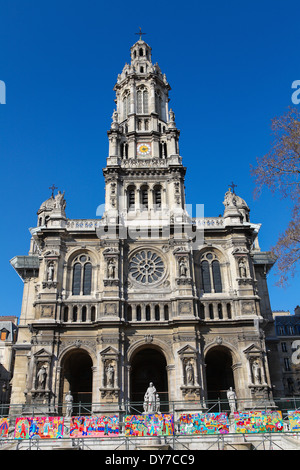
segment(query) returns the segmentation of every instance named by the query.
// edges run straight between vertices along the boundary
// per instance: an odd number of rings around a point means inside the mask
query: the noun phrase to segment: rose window
[[[143,284],[150,284],[159,281],[162,277],[164,273],[164,264],[161,257],[154,252],[150,251],[143,250],[133,256],[130,262],[129,271],[133,279]]]

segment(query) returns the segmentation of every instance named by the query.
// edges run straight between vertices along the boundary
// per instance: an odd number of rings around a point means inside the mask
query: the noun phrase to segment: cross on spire
[[[142,40],[142,35],[144,35],[148,33],[143,33],[141,29],[141,27],[139,27],[139,29],[140,31],[136,33],[135,34],[140,36],[140,40]]]
[[[235,194],[235,187],[237,187],[237,185],[232,182],[230,186],[229,184],[230,189],[231,187],[232,189],[233,194]]]
[[[54,196],[54,190],[59,188],[55,187],[54,183],[51,187],[48,188],[52,191],[52,199]]]

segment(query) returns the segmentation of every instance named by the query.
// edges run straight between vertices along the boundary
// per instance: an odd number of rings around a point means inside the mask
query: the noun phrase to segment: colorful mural
[[[289,410],[288,413],[288,417],[290,428],[291,431],[295,432],[299,432],[300,430],[300,410]]]
[[[4,438],[8,436],[9,427],[9,423],[8,418],[0,418],[0,438]]]
[[[247,412],[235,412],[234,415],[235,433],[249,433],[272,432],[278,432],[283,431],[283,426],[282,413],[279,411],[251,411]]]
[[[16,419],[14,439],[30,439],[34,436],[38,436],[45,439],[48,438],[62,438],[64,430],[64,418],[60,417],[24,417]]]
[[[228,418],[226,413],[196,413],[194,414],[181,414],[179,418],[179,433],[183,435],[212,434],[225,434],[229,433],[229,423]]]
[[[125,436],[170,436],[174,434],[174,422],[173,415],[169,414],[155,414],[135,415],[125,416]]]
[[[88,416],[72,417],[70,423],[70,437],[101,437],[117,435],[119,434],[119,419],[117,415],[111,416]]]

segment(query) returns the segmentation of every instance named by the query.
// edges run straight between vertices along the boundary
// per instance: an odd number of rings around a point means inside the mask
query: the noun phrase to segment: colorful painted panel
[[[72,417],[70,424],[70,437],[100,437],[118,435],[119,433],[119,418],[116,414],[112,416],[88,416]]]
[[[9,426],[8,418],[0,418],[0,438],[6,438],[8,436]]]
[[[179,428],[180,434],[186,435],[213,434],[225,434],[229,433],[229,423],[228,418],[226,413],[197,413],[193,414],[181,414],[179,418]]]
[[[300,432],[300,411],[298,410],[289,410],[288,413],[288,417],[290,426],[290,430],[294,432]]]
[[[283,424],[282,415],[280,411],[273,411],[251,411],[243,413],[241,412],[235,412],[234,415],[235,428],[235,432],[240,433],[248,433],[271,432],[279,432],[283,430]]]
[[[155,414],[135,415],[125,416],[125,436],[170,436],[174,434],[174,420],[173,415],[169,414]]]
[[[62,438],[64,430],[64,418],[60,417],[24,417],[16,419],[14,439],[30,439],[34,436],[38,436],[45,439],[48,438]]]

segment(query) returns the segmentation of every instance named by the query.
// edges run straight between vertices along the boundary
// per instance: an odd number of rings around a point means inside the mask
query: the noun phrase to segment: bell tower
[[[109,146],[109,154],[106,167],[103,171],[106,181],[106,196],[105,215],[115,217],[119,211],[126,211],[131,216],[139,217],[166,210],[170,212],[183,212],[185,203],[184,188],[185,169],[182,165],[182,160],[179,154],[179,138],[180,132],[176,127],[174,111],[169,108],[169,91],[172,89],[157,63],[152,63],[152,49],[142,38],[143,33],[139,32],[140,38],[131,48],[131,64],[126,63],[114,87],[116,108],[113,113],[111,127],[108,132]]]

